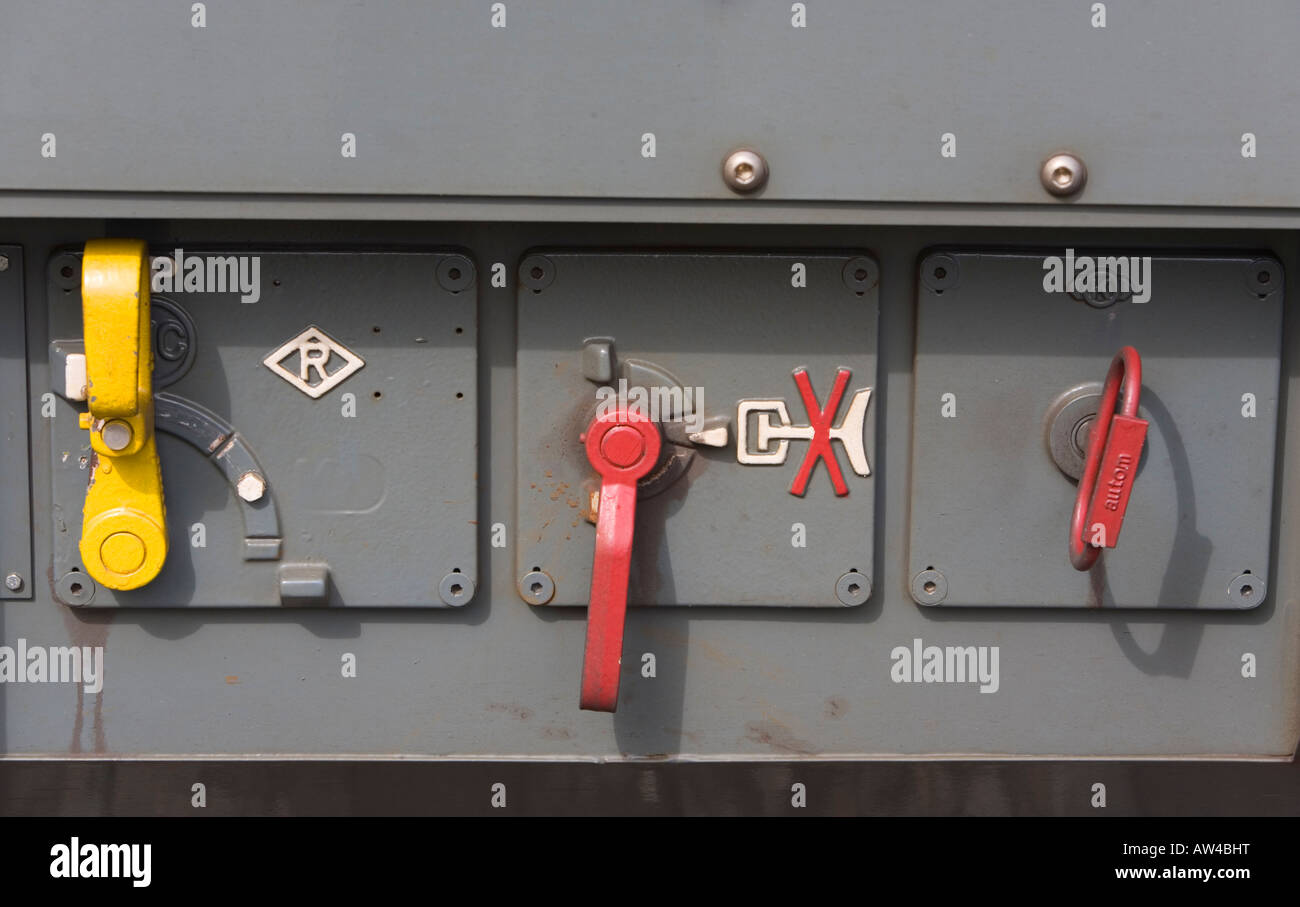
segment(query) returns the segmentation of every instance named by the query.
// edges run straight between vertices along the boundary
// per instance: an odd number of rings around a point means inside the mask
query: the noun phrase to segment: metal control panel
[[[627,595],[637,605],[852,607],[868,601],[873,576],[875,413],[878,265],[860,251],[835,254],[599,254],[563,252],[530,253],[520,265],[519,310],[516,567],[521,597],[532,605],[586,605],[592,581],[594,529],[600,510],[601,489],[580,439],[599,412],[643,411],[660,427],[664,450],[637,484],[638,512]]]
[[[1251,255],[1132,255],[1131,250],[1070,249],[1032,254],[954,250],[930,253],[919,262],[909,558],[910,592],[925,607],[1257,608],[1267,597],[1285,274],[1279,260]],[[1071,516],[1099,413],[1104,379],[1113,355],[1127,344],[1139,354],[1142,369],[1139,413],[1151,426],[1126,465],[1112,465],[1101,478],[1099,497],[1115,506],[1127,491],[1127,516],[1101,566],[1080,572],[1066,557]],[[983,481],[952,481],[961,474],[979,475]]]
[[[84,502],[90,488],[113,478],[76,417],[108,378],[88,365],[86,337],[99,329],[111,351],[103,370],[135,361],[121,336],[83,316],[86,279],[79,251],[58,251],[47,264],[51,414],[42,420],[50,456],[54,596],[68,607],[424,606],[460,608],[472,600],[477,580],[475,265],[461,253],[296,252],[175,247],[149,255],[149,307],[154,421],[157,433],[167,531],[167,561],[146,585],[111,589],[86,566]]]
[[[1300,736],[1300,476],[1300,321],[1292,311],[1300,265],[1300,158],[1292,58],[1300,27],[1290,5],[1009,3],[525,4],[116,5],[111,10],[54,2],[18,4],[6,14],[0,169],[0,751],[5,758],[370,757],[452,761],[1138,759],[1291,760]]]

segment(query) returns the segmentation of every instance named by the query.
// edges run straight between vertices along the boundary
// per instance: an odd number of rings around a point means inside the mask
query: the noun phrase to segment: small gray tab
[[[282,552],[282,538],[244,538],[244,560],[279,560]]]
[[[286,606],[313,606],[327,604],[330,591],[330,574],[328,564],[303,564],[283,564],[279,569],[279,592],[282,604]]]
[[[590,381],[606,385],[614,380],[614,346],[611,340],[604,338],[596,338],[585,341],[582,353],[582,369],[584,377]]]

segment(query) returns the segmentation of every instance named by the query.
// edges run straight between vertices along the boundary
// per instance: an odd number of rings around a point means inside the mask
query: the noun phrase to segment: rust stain
[[[227,675],[224,679],[226,684],[230,685],[234,685],[240,683],[239,677],[236,675]]]
[[[525,721],[533,717],[533,711],[526,707],[513,703],[490,702],[486,707],[488,711],[507,714],[521,721]]]
[[[572,738],[574,733],[568,728],[551,725],[542,729],[542,737],[546,739],[552,739],[567,740]]]
[[[768,747],[777,752],[791,753],[809,755],[815,753],[815,749],[808,743],[795,737],[788,727],[776,721],[767,720],[759,722],[747,722],[745,739]]]
[[[678,727],[664,726],[662,730],[666,733],[677,736],[686,740],[691,743],[697,743],[699,736],[697,733],[685,730]]]
[[[841,718],[848,713],[850,707],[848,701],[842,697],[838,696],[830,696],[825,703],[825,717],[833,719],[837,719]]]
[[[98,612],[92,611],[78,612],[67,606],[57,605],[71,644],[80,647],[102,647],[104,653],[103,688],[95,695],[91,723],[93,738],[92,751],[96,753],[108,753],[108,747],[103,712],[103,703],[109,672],[106,642],[114,613],[110,610]],[[82,741],[85,719],[85,693],[84,684],[74,684],[76,703],[69,752],[75,754],[84,752]],[[46,570],[52,593],[54,587],[53,566]]]

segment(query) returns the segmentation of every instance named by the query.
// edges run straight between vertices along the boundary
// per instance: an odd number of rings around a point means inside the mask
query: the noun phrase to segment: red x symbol
[[[792,372],[813,431],[813,435],[808,449],[790,489],[790,493],[800,497],[805,494],[809,480],[818,460],[824,460],[837,496],[846,496],[849,491],[832,448],[830,431],[841,400],[851,376],[851,370],[841,368],[837,371],[834,385],[824,409],[819,407],[811,382],[805,369],[799,368]]]

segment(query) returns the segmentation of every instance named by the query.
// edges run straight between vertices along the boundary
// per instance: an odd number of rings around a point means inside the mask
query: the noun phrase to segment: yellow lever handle
[[[91,240],[85,246],[82,263],[82,304],[86,363],[88,412],[81,415],[81,427],[89,431],[93,457],[83,515],[82,535],[79,549],[88,574],[101,585],[118,590],[137,589],[154,579],[162,569],[168,551],[160,464],[155,443],[148,254],[144,242],[129,240]]]

